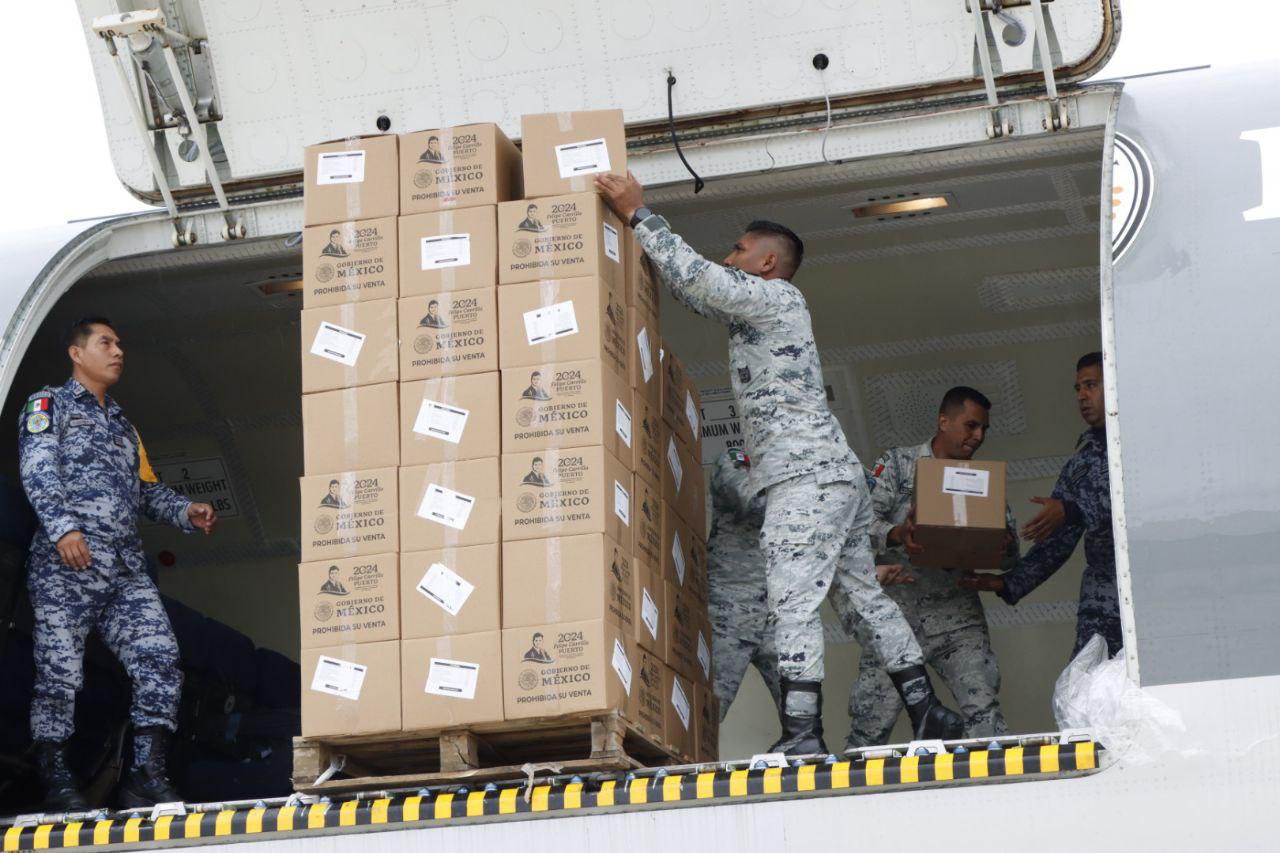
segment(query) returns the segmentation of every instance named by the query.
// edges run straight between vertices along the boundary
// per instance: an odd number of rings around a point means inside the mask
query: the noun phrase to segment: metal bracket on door
[[[1030,5],[1035,27],[1036,49],[1039,56],[1039,64],[1044,77],[1047,97],[1042,125],[1046,130],[1055,131],[1069,127],[1070,121],[1065,102],[1059,98],[1050,48],[1044,5],[1054,0],[969,0],[965,0],[966,9],[974,18],[974,31],[989,109],[987,132],[989,139],[1013,134],[1013,124],[1002,119],[995,79],[994,68],[987,39],[988,25],[985,13],[989,12],[1008,23],[1007,8]]]
[[[1013,124],[1002,117],[993,68],[987,37],[987,24],[983,6],[981,2],[971,4],[966,0],[966,5],[973,18],[974,24],[974,32],[988,105],[988,112],[985,130],[988,138],[997,138],[1012,135],[1014,131]]]
[[[1046,19],[1046,14],[1042,4],[1050,0],[1030,0],[1035,26],[1036,44],[1044,77],[1047,97],[1046,113],[1042,120],[1042,125],[1046,130],[1055,131],[1069,128],[1070,121],[1065,102],[1059,99],[1054,72],[1053,60],[1050,49]]]
[[[185,160],[199,160],[209,181],[225,223],[221,236],[227,241],[246,237],[246,227],[233,216],[210,149],[210,137],[201,118],[212,120],[215,116],[210,92],[197,100],[193,97],[174,50],[174,46],[200,53],[209,48],[206,42],[191,38],[171,28],[160,10],[153,8],[95,18],[93,29],[102,39],[111,57],[155,180],[175,229],[174,246],[191,246],[198,240],[193,226],[181,222],[166,172],[156,152],[153,135],[173,127],[183,138],[178,154]],[[152,96],[171,112],[151,126],[143,113],[141,99],[150,103]],[[131,64],[137,85],[136,90],[125,68],[126,60]],[[175,95],[180,103],[175,106],[167,98]],[[125,41],[124,51],[120,50],[116,40]],[[155,65],[162,60],[163,68]]]

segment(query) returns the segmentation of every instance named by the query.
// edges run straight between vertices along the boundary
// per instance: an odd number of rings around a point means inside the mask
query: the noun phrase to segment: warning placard
[[[207,503],[213,506],[221,520],[238,516],[238,508],[226,470],[224,460],[220,457],[197,458],[172,457],[163,460],[153,459],[153,469],[161,482],[191,501]]]

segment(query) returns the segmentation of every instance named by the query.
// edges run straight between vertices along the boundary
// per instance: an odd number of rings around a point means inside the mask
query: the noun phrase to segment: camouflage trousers
[[[92,565],[79,571],[64,565],[54,547],[46,542],[35,542],[28,560],[28,585],[35,616],[34,639],[35,682],[30,719],[33,741],[65,741],[74,731],[75,696],[83,684],[83,660],[88,633],[94,628],[128,673],[133,686],[131,716],[135,728],[157,725],[175,731],[182,680],[177,642],[155,586],[146,573],[141,551],[115,548],[106,542],[90,541]]]
[[[863,647],[873,649],[891,672],[922,663],[920,646],[896,603],[886,595],[877,580],[868,532],[872,516],[871,498],[864,479],[819,484],[813,475],[805,475],[768,487],[768,504],[759,543],[765,556],[768,606],[778,652],[780,677],[792,681],[822,681],[824,674],[824,637],[819,608],[828,595],[840,601],[844,609],[857,615],[853,629]]]
[[[1082,580],[1080,600],[1077,613],[1076,639],[1070,658],[1075,657],[1094,634],[1102,635],[1108,646],[1108,654],[1113,657],[1123,645],[1122,625],[1120,621],[1117,586],[1114,565],[1096,567],[1092,565],[1086,567]]]
[[[1000,674],[986,624],[965,626],[937,636],[919,635],[926,661],[937,673],[954,695],[964,718],[967,737],[987,737],[1004,734],[1007,730],[999,702]],[[852,686],[849,699],[851,730],[846,744],[847,748],[883,745],[889,743],[894,726],[904,706],[886,671],[873,652],[864,647],[860,661],[860,671]]]
[[[732,572],[737,575],[742,567],[721,567],[714,564],[709,567],[710,577],[708,611],[712,629],[713,689],[720,702],[721,722],[725,718],[750,665],[754,665],[773,697],[775,705],[779,705],[780,691],[776,650],[770,633],[766,632],[767,617],[765,579],[762,565],[750,567],[758,570],[749,581],[725,582],[722,575]]]

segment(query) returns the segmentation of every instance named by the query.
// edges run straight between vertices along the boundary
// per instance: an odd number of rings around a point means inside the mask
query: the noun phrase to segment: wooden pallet
[[[293,784],[297,791],[316,794],[525,779],[527,764],[543,775],[616,771],[681,763],[677,756],[615,712],[598,715],[496,723],[459,730],[387,733],[374,735],[293,739]],[[316,782],[338,755],[345,761],[340,778]]]

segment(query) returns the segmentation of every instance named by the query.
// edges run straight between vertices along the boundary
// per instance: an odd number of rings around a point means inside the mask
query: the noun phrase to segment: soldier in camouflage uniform
[[[801,263],[804,244],[788,228],[767,222],[751,223],[721,267],[702,257],[643,205],[643,190],[635,178],[605,174],[595,182],[612,208],[634,228],[639,242],[666,288],[693,312],[728,325],[730,378],[746,433],[747,451],[752,460],[750,489],[766,492],[767,508],[760,541],[765,555],[769,613],[779,657],[782,737],[770,750],[792,754],[825,752],[821,722],[821,685],[824,674],[824,639],[819,609],[829,592],[847,599],[859,616],[859,638],[875,648],[904,698],[916,729],[933,737],[953,737],[963,721],[938,702],[926,673],[918,644],[899,610],[878,585],[867,531],[871,520],[870,498],[860,465],[828,407],[809,311],[802,293],[789,281]]]
[[[914,583],[894,587],[888,591],[911,624],[929,665],[940,675],[958,701],[969,738],[1001,735],[1007,730],[998,700],[1000,677],[983,608],[976,591],[959,588],[953,571],[912,565],[908,516],[913,506],[916,462],[919,458],[970,459],[984,442],[989,422],[990,401],[977,390],[961,386],[948,391],[940,404],[937,433],[922,445],[892,448],[881,454],[872,471],[878,483],[872,493],[874,513],[870,534],[876,553],[906,564]],[[887,743],[902,707],[889,678],[870,649],[863,648],[859,673],[850,692],[849,707],[852,724],[847,746],[853,748]],[[1013,513],[1006,507],[1007,528],[1010,533],[1001,568],[1017,566],[1018,552]]]
[[[973,573],[960,580],[969,589],[997,592],[1008,604],[1015,604],[1055,573],[1070,557],[1083,535],[1085,542],[1086,567],[1082,578],[1073,658],[1095,633],[1102,635],[1112,656],[1123,646],[1117,589],[1114,542],[1111,521],[1111,508],[1101,352],[1084,355],[1077,363],[1075,388],[1079,410],[1089,429],[1080,437],[1075,454],[1066,463],[1049,499],[1036,499],[1046,507],[1023,531],[1037,541],[1014,570],[1001,574]]]
[[[707,545],[709,580],[709,613],[712,629],[712,651],[714,692],[720,701],[721,721],[725,718],[750,664],[756,666],[777,706],[780,696],[776,654],[770,633],[765,632],[767,618],[765,570],[759,539],[765,516],[765,495],[751,492],[749,482],[750,460],[741,449],[731,449],[716,459],[711,473],[712,527]]]
[[[39,521],[28,558],[28,587],[35,614],[34,647],[36,677],[31,712],[31,729],[50,810],[74,810],[87,806],[67,762],[65,743],[72,734],[76,694],[82,685],[83,657],[88,632],[94,628],[121,662],[133,683],[134,763],[119,793],[126,808],[180,799],[165,777],[165,746],[169,733],[175,730],[181,682],[177,643],[153,582],[148,578],[137,523],[139,515],[189,531],[198,528],[210,533],[216,519],[211,505],[192,503],[158,482],[148,463],[138,433],[106,391],[123,373],[123,352],[109,322],[99,317],[76,322],[68,337],[68,352],[73,364],[72,378],[61,386],[35,392],[26,403],[19,424],[19,458],[22,483]]]

